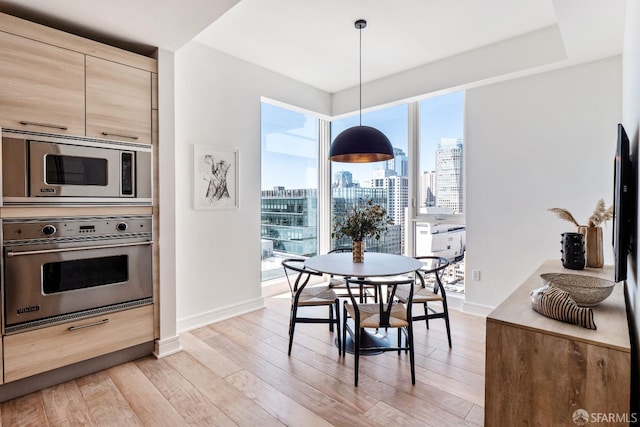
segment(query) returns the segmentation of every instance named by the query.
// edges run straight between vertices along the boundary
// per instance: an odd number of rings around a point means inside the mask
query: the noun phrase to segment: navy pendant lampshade
[[[394,158],[393,148],[388,138],[380,131],[372,127],[362,125],[362,34],[361,30],[366,27],[367,23],[364,19],[360,19],[355,22],[355,28],[359,30],[360,40],[360,46],[359,67],[360,71],[359,80],[360,104],[360,125],[346,129],[337,136],[330,147],[329,160],[337,162],[359,163],[374,162],[390,160]]]
[[[389,160],[394,158],[393,148],[388,138],[380,131],[372,127],[359,125],[349,128],[340,133],[335,139],[330,147],[329,160],[339,162],[360,163],[383,161]]]

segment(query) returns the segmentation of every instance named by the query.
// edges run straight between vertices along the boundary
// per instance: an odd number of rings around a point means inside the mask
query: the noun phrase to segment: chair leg
[[[342,357],[346,356],[346,341],[347,333],[347,312],[346,308],[343,307],[342,336],[343,337],[342,342]]]
[[[398,351],[397,349],[398,355],[401,355],[401,336],[402,332],[400,328],[396,328],[397,334],[397,343]]]
[[[293,338],[294,334],[295,327],[296,321],[296,308],[292,307],[290,319],[289,336],[288,356],[289,355],[291,355]]]
[[[354,325],[354,358],[355,356],[354,363],[354,384],[356,388],[358,385],[359,363],[360,351],[360,337],[363,330],[357,326],[359,325]]]
[[[448,340],[449,348],[452,348],[451,334],[450,329],[450,323],[449,319],[448,308],[446,302],[443,302],[444,317],[445,321],[446,328]]]
[[[333,308],[330,304],[329,309],[329,331],[332,332],[334,331],[334,326],[333,328],[334,320],[333,312]]]
[[[429,329],[429,313],[427,304],[425,301],[424,306],[424,310],[426,326],[426,329]]]
[[[415,366],[414,349],[413,334],[412,325],[410,322],[407,328],[408,333],[407,340],[409,351],[410,362],[411,374],[412,385],[415,385]]]
[[[340,356],[342,351],[342,347],[340,325],[339,303],[339,299],[336,299],[334,304],[335,310],[336,320],[337,344],[339,355]],[[334,307],[329,307],[332,308]]]

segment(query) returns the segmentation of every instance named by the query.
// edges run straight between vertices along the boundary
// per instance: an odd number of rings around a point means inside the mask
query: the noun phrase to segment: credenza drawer
[[[142,307],[116,312],[3,337],[4,349],[4,382],[6,383],[123,349],[153,340],[153,304]]]

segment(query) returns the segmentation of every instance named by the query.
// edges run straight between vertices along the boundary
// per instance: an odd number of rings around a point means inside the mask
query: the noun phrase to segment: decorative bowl
[[[605,299],[612,293],[615,283],[612,281],[596,277],[583,275],[562,273],[545,273],[540,275],[544,284],[554,286],[568,292],[578,306],[587,307],[591,307],[597,305]]]

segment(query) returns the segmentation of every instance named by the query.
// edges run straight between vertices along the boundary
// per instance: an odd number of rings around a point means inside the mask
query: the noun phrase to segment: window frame
[[[413,99],[409,102],[403,101],[381,105],[367,109],[366,112],[375,111],[403,104],[408,105],[408,139],[407,143],[408,169],[408,215],[406,220],[408,224],[405,239],[405,255],[410,256],[415,256],[415,241],[416,223],[431,222],[442,222],[450,224],[466,224],[467,196],[463,202],[464,212],[460,214],[432,214],[420,213],[418,202],[420,183],[420,156],[420,102],[426,99],[459,91],[463,91],[463,140],[466,148],[466,90],[462,89],[458,89]],[[331,162],[328,158],[331,142],[331,124],[335,120],[359,114],[359,111],[337,116],[329,116],[261,96],[261,101],[275,106],[308,115],[318,119],[318,160],[318,181],[317,185],[318,197],[317,219],[318,233],[318,254],[327,253],[331,246]],[[463,162],[463,195],[467,193],[466,173],[467,163],[466,150]],[[262,281],[263,285],[269,281]]]

